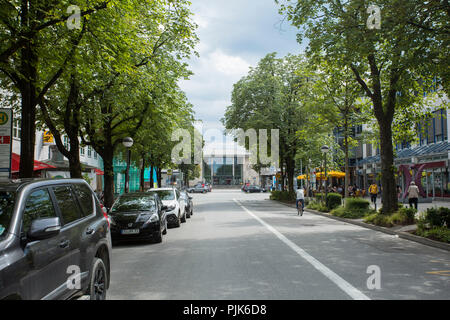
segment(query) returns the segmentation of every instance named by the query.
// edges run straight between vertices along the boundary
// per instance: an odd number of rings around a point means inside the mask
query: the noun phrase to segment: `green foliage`
[[[271,200],[286,201],[295,201],[295,197],[292,197],[289,192],[285,191],[279,191],[275,190],[271,192],[270,198]]]
[[[316,210],[322,212],[329,212],[329,210],[321,201],[313,200],[308,204],[307,208],[314,210]]]
[[[429,226],[434,227],[442,227],[446,226],[448,229],[450,226],[450,208],[441,207],[439,208],[429,208],[425,213],[423,218],[425,223],[429,224]]]
[[[387,227],[391,227],[394,225],[390,219],[390,216],[388,215],[382,214],[377,212],[369,215],[365,218],[364,217],[364,222],[380,226]]]
[[[344,218],[353,219],[358,219],[362,218],[367,215],[370,211],[359,210],[349,210],[346,208],[342,206],[331,211],[331,214],[335,216]]]
[[[353,211],[355,210],[366,211],[369,209],[370,203],[369,201],[363,199],[357,198],[349,198],[345,199],[345,208],[348,210]]]
[[[414,224],[415,220],[415,215],[417,211],[413,208],[400,208],[397,212],[389,216],[389,221],[394,225],[407,225]]]
[[[90,185],[92,181],[92,177],[91,179],[87,173],[86,173],[84,174],[83,175],[83,179]]]
[[[410,225],[415,223],[415,215],[417,211],[413,208],[408,208],[402,207],[396,212],[390,215],[388,215],[378,212],[371,214],[364,219],[365,223],[370,223],[376,225],[387,227],[392,227],[396,225]]]
[[[428,229],[420,228],[416,231],[416,235],[428,238],[434,240],[443,242],[448,243],[450,243],[450,229],[446,227],[433,227],[435,228]]]
[[[336,193],[330,193],[328,194],[327,195],[327,206],[329,210],[332,210],[342,205],[342,197],[340,194]]]

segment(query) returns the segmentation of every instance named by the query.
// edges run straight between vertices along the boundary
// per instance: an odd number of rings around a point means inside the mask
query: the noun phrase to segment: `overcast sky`
[[[191,10],[195,13],[194,20],[199,26],[197,31],[200,41],[196,49],[200,53],[200,58],[193,58],[190,62],[190,67],[194,74],[190,80],[180,82],[181,87],[186,93],[190,102],[194,105],[195,117],[203,122],[206,129],[214,128],[223,131],[223,127],[220,122],[226,109],[231,103],[231,94],[234,83],[247,74],[250,66],[255,66],[259,60],[269,53],[276,52],[281,56],[291,53],[296,54],[301,53],[304,49],[296,41],[297,30],[288,23],[278,12],[278,7],[273,0],[192,0]]]

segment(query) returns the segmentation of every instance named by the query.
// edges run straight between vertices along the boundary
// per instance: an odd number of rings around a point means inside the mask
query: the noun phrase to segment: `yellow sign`
[[[45,131],[43,137],[43,143],[46,144],[53,144],[54,142],[54,138],[50,131]]]
[[[4,112],[0,112],[0,125],[3,125],[7,123],[9,119],[8,114],[7,114]]]

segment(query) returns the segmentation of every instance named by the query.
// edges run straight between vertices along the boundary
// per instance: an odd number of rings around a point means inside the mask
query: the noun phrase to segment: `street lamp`
[[[327,153],[329,152],[330,148],[326,145],[325,145],[321,147],[321,151],[324,155],[325,160],[324,161],[324,166],[325,188],[325,204],[327,204],[327,195],[328,191],[327,187],[328,183],[327,174]]]
[[[133,139],[130,137],[125,137],[127,138],[123,138],[122,142],[123,146],[127,148],[127,164],[125,178],[125,188],[124,192],[127,193],[128,193],[129,189],[129,173],[131,157],[131,148],[133,144]]]

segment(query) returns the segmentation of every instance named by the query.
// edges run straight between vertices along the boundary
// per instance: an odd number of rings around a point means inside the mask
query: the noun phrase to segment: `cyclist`
[[[301,215],[303,215],[304,203],[304,189],[302,188],[300,188],[296,190],[296,205],[298,212],[299,213],[300,213],[299,208],[299,201],[301,204]]]

